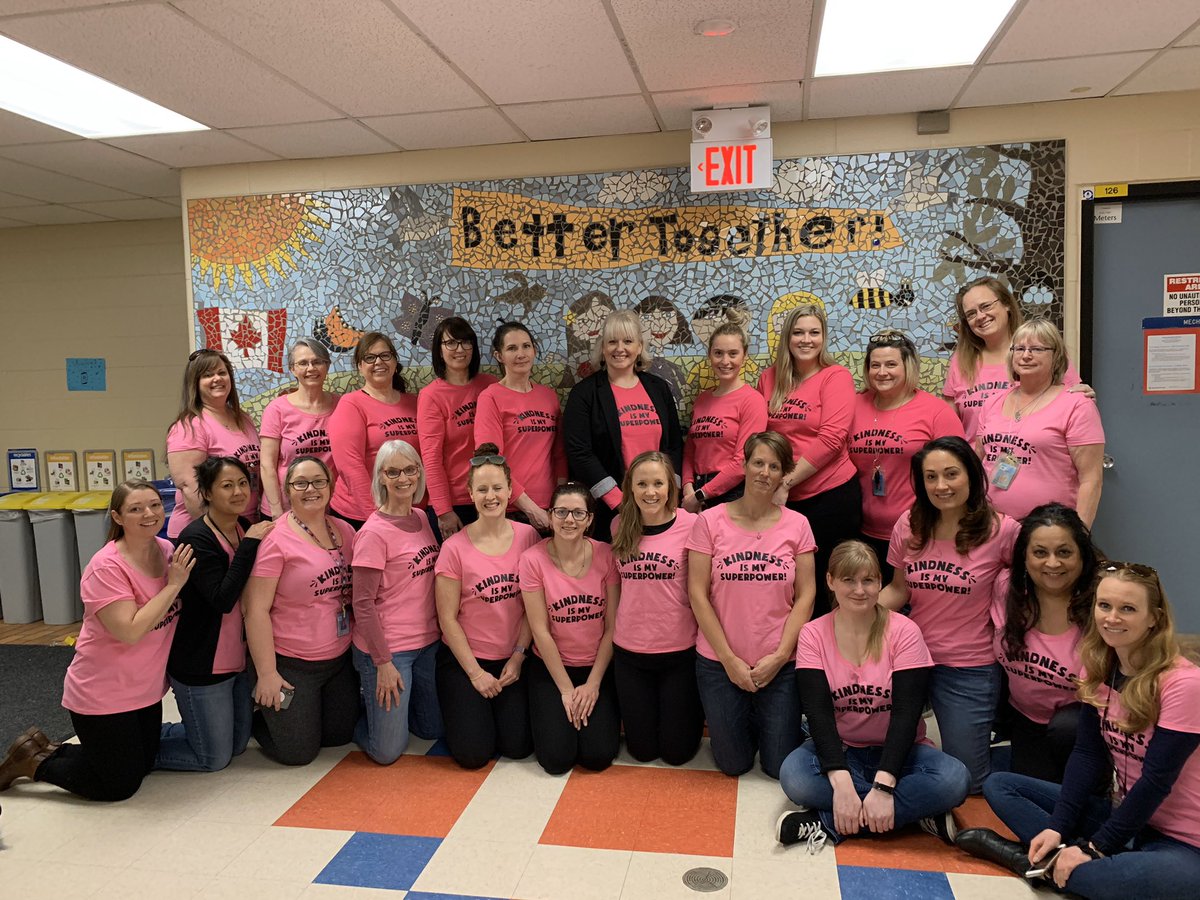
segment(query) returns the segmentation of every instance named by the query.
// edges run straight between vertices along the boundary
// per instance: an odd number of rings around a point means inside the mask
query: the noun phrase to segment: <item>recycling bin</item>
[[[35,493],[16,492],[0,497],[0,571],[3,575],[0,591],[0,611],[6,624],[25,624],[41,620],[42,606],[34,536],[26,505],[41,494]]]
[[[79,570],[82,572],[95,554],[102,548],[106,541],[109,524],[108,508],[111,497],[111,491],[91,491],[82,494],[68,505],[74,518]]]
[[[42,602],[42,619],[46,624],[67,625],[81,621],[84,615],[80,593],[80,572],[73,514],[67,506],[80,496],[79,492],[54,492],[41,494],[29,502],[26,507],[33,529]]]

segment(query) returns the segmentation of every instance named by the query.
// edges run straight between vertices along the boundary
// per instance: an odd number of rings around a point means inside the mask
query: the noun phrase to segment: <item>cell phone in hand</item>
[[[279,708],[281,711],[288,709],[295,693],[293,688],[283,687],[280,692],[280,704]]]
[[[1047,872],[1052,868],[1060,853],[1067,845],[1061,844],[1036,864],[1024,873],[1025,879],[1034,879],[1044,877]]]

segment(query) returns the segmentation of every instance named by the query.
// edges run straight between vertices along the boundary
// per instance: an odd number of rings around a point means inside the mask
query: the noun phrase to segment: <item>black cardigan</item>
[[[243,536],[231,562],[225,547],[202,518],[188,524],[178,538],[178,544],[190,544],[196,564],[179,594],[181,606],[166,668],[171,677],[185,684],[196,686],[214,684],[230,678],[233,673],[213,675],[213,665],[223,617],[237,606],[254,564],[260,541]],[[239,520],[244,529],[248,522]]]

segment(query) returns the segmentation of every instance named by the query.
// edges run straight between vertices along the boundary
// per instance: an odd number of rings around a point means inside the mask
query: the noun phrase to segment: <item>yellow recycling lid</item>
[[[26,509],[33,500],[42,496],[42,492],[15,492],[0,497],[0,510],[21,510]]]
[[[37,494],[34,499],[27,503],[23,508],[31,512],[39,511],[44,512],[69,509],[71,503],[81,496],[83,492],[47,492]]]
[[[77,498],[68,503],[66,507],[73,511],[104,510],[108,508],[111,498],[112,491],[89,491],[78,494]]]

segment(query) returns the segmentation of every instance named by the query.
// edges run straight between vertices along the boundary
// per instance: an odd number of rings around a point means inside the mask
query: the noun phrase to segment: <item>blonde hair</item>
[[[595,371],[605,367],[604,356],[604,348],[609,338],[635,338],[641,345],[635,364],[635,370],[640,372],[649,368],[652,360],[646,349],[642,320],[634,310],[624,309],[612,312],[605,319],[591,350],[590,361]]]
[[[1068,363],[1065,344],[1057,326],[1047,319],[1038,317],[1024,323],[1014,330],[1011,340],[1014,348],[1019,340],[1029,337],[1034,338],[1049,346],[1053,353],[1051,384],[1062,384]],[[1020,381],[1014,367],[1014,353],[1010,346],[1007,365],[1010,381],[1015,382]]]
[[[874,335],[869,339],[864,357],[862,373],[864,386],[868,392],[874,392],[870,385],[870,374],[871,356],[876,350],[887,349],[895,349],[899,351],[905,376],[905,388],[910,394],[920,388],[920,356],[913,341],[902,331],[893,329],[884,329]]]
[[[821,325],[823,336],[823,344],[818,360],[818,368],[822,369],[834,364],[834,360],[828,349],[828,326],[824,306],[813,303],[799,305],[788,314],[779,333],[775,355],[772,363],[775,374],[775,383],[769,402],[769,411],[774,414],[779,411],[788,397],[798,384],[795,368],[795,364],[790,351],[790,335],[798,319],[804,317],[817,318]]]
[[[661,451],[646,451],[636,456],[627,469],[621,485],[622,497],[617,512],[620,519],[618,529],[612,540],[612,550],[618,560],[625,561],[631,558],[637,553],[644,530],[640,512],[633,494],[634,471],[646,463],[659,463],[666,469],[668,485],[667,513],[673,514],[678,509],[680,493],[671,459]]]
[[[863,570],[881,580],[881,571],[875,551],[865,543],[857,540],[847,540],[837,545],[831,553],[827,568],[827,577],[832,580],[855,576]],[[882,658],[883,642],[890,616],[889,610],[876,602],[874,613],[874,620],[869,631],[866,652],[871,660],[878,661]]]
[[[965,295],[971,290],[977,287],[985,287],[1003,304],[1008,313],[1008,326],[1011,335],[1023,322],[1023,313],[1012,292],[1004,282],[992,276],[985,276],[969,283],[961,288],[955,298],[958,326],[959,341],[956,350],[957,365],[963,377],[973,383],[977,374],[985,344],[983,340],[973,332],[966,320],[964,304]]]

